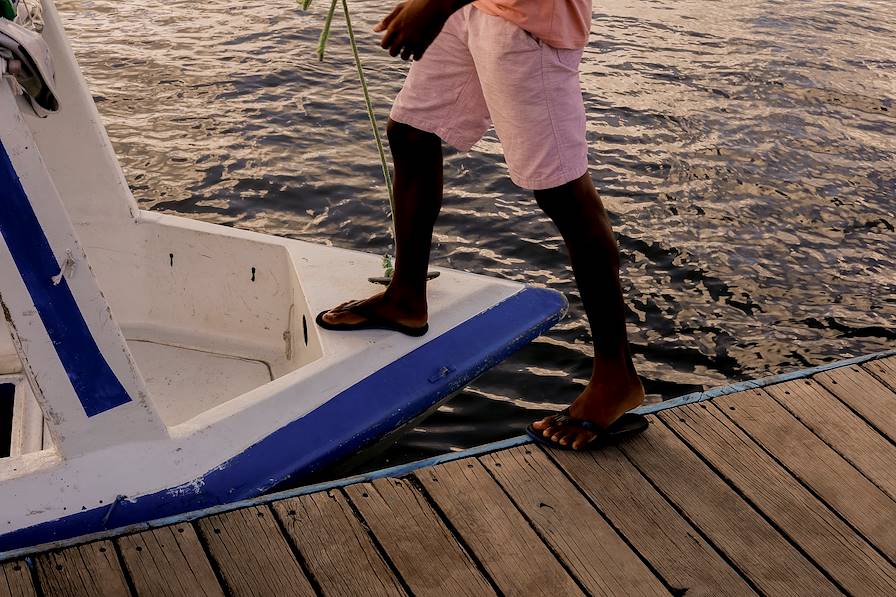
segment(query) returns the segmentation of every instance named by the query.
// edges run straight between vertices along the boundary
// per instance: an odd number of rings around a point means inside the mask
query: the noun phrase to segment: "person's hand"
[[[400,55],[403,60],[413,59],[418,61],[437,36],[447,20],[460,4],[454,0],[410,0],[399,3],[373,30],[377,32],[385,31],[380,45],[389,51],[392,56]]]

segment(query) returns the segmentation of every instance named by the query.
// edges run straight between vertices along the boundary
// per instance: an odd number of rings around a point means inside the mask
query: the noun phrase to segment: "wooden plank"
[[[180,524],[151,530],[119,538],[118,543],[125,566],[136,590],[139,595],[164,596],[176,597],[182,595],[190,595],[210,597],[223,596],[223,592],[193,527],[188,524]]]
[[[36,593],[30,573],[27,564],[23,561],[11,561],[0,564],[0,597],[36,597]]]
[[[417,471],[415,475],[484,567],[504,595],[581,595],[582,591],[481,464],[476,459],[465,459]]]
[[[655,489],[617,448],[608,448],[600,451],[579,453],[566,451],[549,451],[550,456],[561,466],[613,524],[665,580],[668,585],[691,596],[742,595],[756,595],[748,584]]]
[[[565,564],[590,594],[611,595],[668,595],[668,592],[650,570],[548,457],[541,451],[530,446],[521,446],[479,457],[482,463]],[[422,471],[419,475],[425,479],[429,471]]]
[[[35,559],[39,584],[44,595],[50,596],[71,597],[88,595],[92,596],[126,597],[130,594],[113,545],[110,541],[100,541],[93,543],[67,548],[60,551],[40,554]]]
[[[896,503],[800,422],[777,402],[761,391],[754,390],[718,398],[712,402],[751,437],[850,523],[892,560],[896,560],[896,525],[891,524],[896,517]]]
[[[713,404],[704,403],[679,408],[672,412],[660,413],[659,418],[677,433],[773,522],[850,594],[896,594],[896,569],[870,545],[823,503],[814,496],[744,433]]]
[[[392,562],[413,594],[438,596],[445,595],[495,595],[494,590],[449,530],[420,493],[414,489],[409,481],[400,479],[378,479],[373,482],[346,487],[346,493],[363,517]]]
[[[896,477],[893,473],[893,464],[896,460],[896,447],[817,383],[811,380],[797,380],[767,387],[765,390],[810,429],[892,498],[896,499]]]
[[[251,596],[314,595],[314,590],[301,569],[279,528],[272,512],[267,507],[257,506],[233,511],[198,520],[199,531],[231,594],[238,596]]]
[[[858,366],[849,366],[815,375],[813,379],[843,402],[892,441],[896,441],[896,394],[872,375]]]
[[[287,532],[302,554],[309,571],[314,577],[325,595],[404,595],[405,591],[385,562],[365,529],[353,513],[346,497],[338,489],[275,502],[273,508]]]
[[[862,367],[873,374],[886,384],[891,390],[896,391],[896,356],[883,359],[878,359],[864,363]]]
[[[812,564],[804,557],[686,445],[662,424],[653,424],[647,432],[619,446],[622,451],[683,514],[696,527],[762,592],[772,595],[839,595],[840,591]]]

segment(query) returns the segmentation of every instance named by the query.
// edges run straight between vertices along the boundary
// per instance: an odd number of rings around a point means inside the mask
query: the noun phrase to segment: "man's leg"
[[[619,252],[608,217],[588,173],[574,181],[555,188],[534,191],[538,204],[558,227],[568,249],[575,277],[590,325],[594,344],[593,372],[590,383],[570,407],[570,415],[575,418],[584,419],[605,427],[629,410],[643,403],[644,391],[634,367],[627,339],[624,305],[619,278]],[[533,426],[555,442],[580,448],[595,437],[593,433],[579,427],[560,424],[553,415],[537,422]]]
[[[394,185],[396,240],[395,271],[391,282],[385,291],[361,302],[364,311],[412,327],[422,326],[427,320],[426,279],[433,228],[442,203],[443,179],[442,146],[438,136],[389,119],[387,131],[394,164]],[[324,321],[334,324],[352,324],[363,321],[364,317],[350,310],[337,307],[324,315]]]

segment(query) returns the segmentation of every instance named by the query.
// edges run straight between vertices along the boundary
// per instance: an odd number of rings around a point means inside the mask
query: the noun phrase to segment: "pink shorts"
[[[581,177],[588,169],[584,106],[578,71],[583,50],[554,48],[538,40],[517,26],[500,17],[492,16],[469,5],[451,15],[442,31],[420,61],[414,62],[391,111],[391,119],[440,136],[443,141],[462,151],[468,151],[493,124],[503,148],[511,179],[521,187],[535,190],[556,187]]]

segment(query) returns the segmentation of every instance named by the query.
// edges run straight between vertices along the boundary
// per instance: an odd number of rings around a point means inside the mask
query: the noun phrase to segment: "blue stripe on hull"
[[[193,483],[97,508],[0,536],[0,552],[88,534],[256,496],[287,480],[301,478],[353,454],[393,430],[400,428],[504,359],[558,322],[565,312],[566,300],[561,294],[550,290],[528,288],[427,343],[334,397],[312,412],[278,430]]]
[[[55,285],[51,279],[59,273],[60,267],[5,148],[0,142],[0,231],[70,381],[88,417],[96,415],[131,401],[130,397],[104,358],[97,345],[64,277]]]

